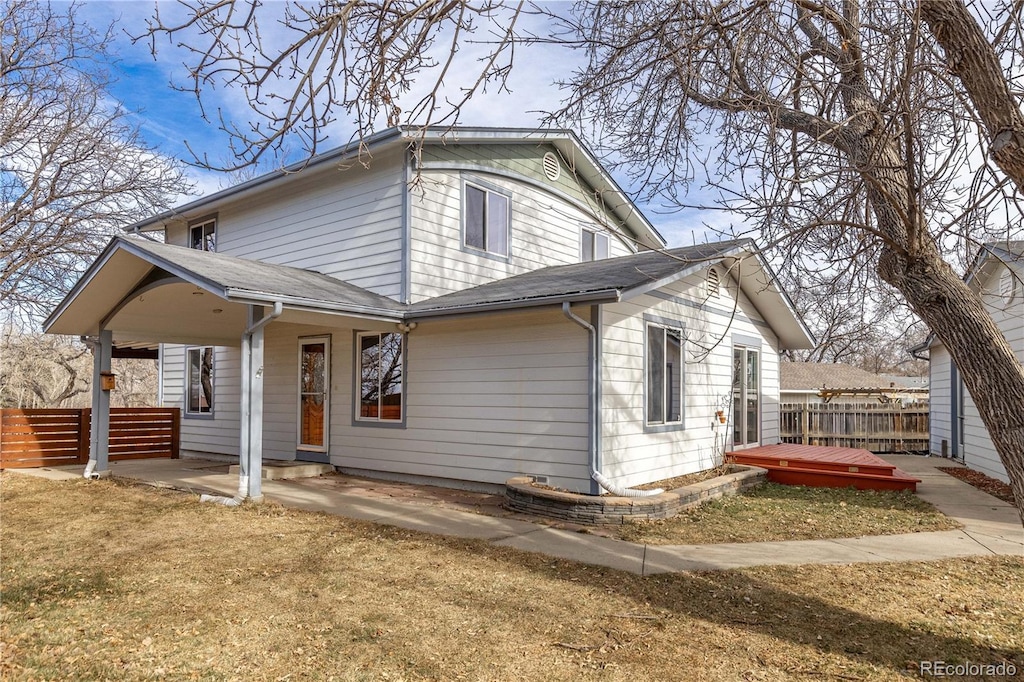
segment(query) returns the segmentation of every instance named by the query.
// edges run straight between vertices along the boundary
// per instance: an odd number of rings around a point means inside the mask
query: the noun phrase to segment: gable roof
[[[451,127],[443,126],[421,128],[409,126],[397,126],[325,152],[306,160],[289,165],[150,217],[125,228],[126,233],[160,229],[167,221],[214,212],[228,201],[236,201],[246,196],[297,180],[300,172],[356,159],[390,147],[407,147],[418,144],[476,143],[481,144],[552,144],[566,158],[572,159],[575,172],[585,180],[601,198],[602,204],[636,235],[638,241],[647,248],[656,249],[665,247],[667,243],[664,238],[643,214],[575,133],[569,130],[534,128]]]
[[[780,362],[780,390],[784,392],[789,391],[818,391],[822,389],[844,389],[851,390],[888,389],[893,385],[897,388],[917,390],[922,389],[916,377],[903,378],[895,376],[881,376],[844,363],[786,362]]]
[[[1024,240],[1009,240],[1003,241],[986,243],[981,246],[963,279],[971,289],[977,292],[980,288],[982,279],[991,273],[999,263],[1024,263]],[[915,358],[922,359],[929,359],[920,355],[938,343],[941,344],[934,332],[930,332],[922,343],[908,349]]]
[[[352,315],[399,322],[403,321],[576,302],[597,303],[621,301],[675,281],[709,265],[752,256],[758,266],[741,278],[740,285],[756,304],[785,347],[808,348],[814,341],[782,290],[775,286],[772,278],[765,279],[766,267],[751,240],[727,241],[664,251],[648,251],[617,258],[544,268],[409,305],[335,278],[312,271],[154,242],[140,238],[116,237],[43,324],[48,333],[96,334],[106,319],[151,285],[157,286],[171,277],[199,288],[229,302],[267,306],[280,303],[289,309]],[[765,307],[774,313],[765,315]]]

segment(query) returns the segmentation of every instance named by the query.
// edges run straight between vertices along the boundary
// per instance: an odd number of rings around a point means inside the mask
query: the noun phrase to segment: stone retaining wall
[[[733,495],[765,482],[768,471],[758,467],[733,464],[729,467],[730,473],[649,497],[632,498],[607,495],[599,496],[572,493],[535,486],[530,477],[518,477],[507,480],[504,506],[508,510],[588,525],[619,524],[638,519],[662,519],[671,517],[681,511],[727,495]]]

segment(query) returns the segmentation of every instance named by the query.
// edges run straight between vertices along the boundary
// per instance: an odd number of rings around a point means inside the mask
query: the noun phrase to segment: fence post
[[[805,404],[800,407],[801,421],[801,432],[802,444],[806,445],[809,444],[809,406]]]
[[[79,411],[78,440],[78,465],[86,464],[89,458],[91,427],[91,409],[82,407]]]
[[[180,408],[171,408],[171,458],[180,458],[180,437],[181,413]]]

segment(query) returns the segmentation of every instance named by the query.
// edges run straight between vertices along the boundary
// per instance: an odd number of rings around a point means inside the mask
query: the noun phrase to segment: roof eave
[[[559,305],[565,302],[599,304],[617,302],[621,300],[620,292],[617,288],[590,292],[584,292],[573,294],[561,294],[505,301],[487,302],[404,312],[404,319],[408,321],[420,321],[428,319],[470,314],[487,313],[529,308],[535,308]]]

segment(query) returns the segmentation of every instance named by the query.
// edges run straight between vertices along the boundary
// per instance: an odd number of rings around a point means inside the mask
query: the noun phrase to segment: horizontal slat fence
[[[85,464],[89,455],[91,424],[91,408],[78,409],[0,409],[0,468],[21,468]],[[111,408],[110,423],[109,460],[114,461],[134,459],[178,456],[180,444],[180,410],[176,408]]]
[[[924,401],[903,407],[899,403],[889,404],[781,404],[780,409],[780,439],[783,443],[862,448],[875,453],[926,452],[929,446],[929,405]]]

